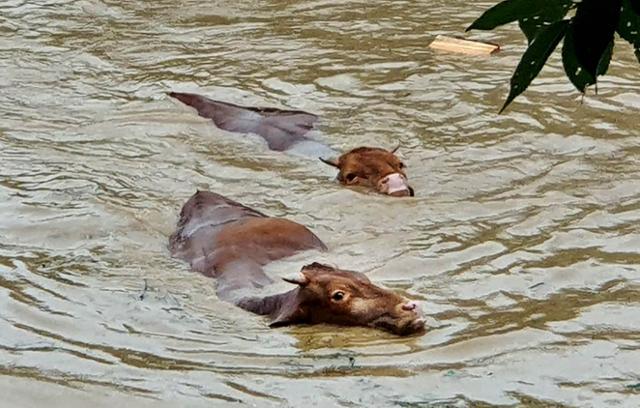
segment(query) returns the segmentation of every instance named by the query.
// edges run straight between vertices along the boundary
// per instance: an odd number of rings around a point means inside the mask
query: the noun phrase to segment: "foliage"
[[[640,0],[584,0],[580,1],[568,0],[504,0],[486,11],[466,29],[491,30],[499,26],[516,21],[528,40],[528,47],[522,57],[511,79],[510,91],[500,113],[519,95],[526,89],[538,74],[560,42],[563,41],[562,52],[563,69],[571,82],[582,94],[589,85],[597,84],[597,77],[607,73],[613,50],[616,33],[634,47],[636,57],[640,60]]]

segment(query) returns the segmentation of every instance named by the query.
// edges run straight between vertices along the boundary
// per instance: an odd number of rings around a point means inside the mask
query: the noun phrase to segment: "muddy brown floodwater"
[[[458,34],[492,2],[442,1],[388,1],[2,0],[0,8],[0,405],[9,407],[214,406],[480,407],[497,406],[640,407],[640,121],[640,81],[637,62],[626,42],[618,42],[610,73],[583,101],[564,76],[557,54],[533,85],[504,115],[496,114],[507,92],[508,80],[526,44],[516,25],[473,36],[502,43],[504,51],[488,58],[438,53],[426,48],[436,34]],[[431,329],[425,336],[402,338],[374,330],[325,326],[269,329],[265,320],[216,299],[213,281],[188,271],[188,266],[168,256],[167,243],[181,205],[198,188],[209,188],[275,216],[285,216],[309,226],[330,246],[329,254],[306,253],[268,267],[271,274],[283,274],[315,259],[367,273],[373,280],[422,301]],[[320,114],[322,137],[333,149],[344,150],[360,145],[394,146],[398,143],[417,197],[398,200],[343,188],[332,179],[336,172],[319,162],[268,151],[255,140],[222,132],[164,93],[169,90],[195,91],[232,102],[302,109]]]

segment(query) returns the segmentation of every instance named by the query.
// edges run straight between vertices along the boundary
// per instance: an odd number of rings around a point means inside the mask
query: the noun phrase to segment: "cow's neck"
[[[217,281],[217,293],[219,298],[235,304],[245,310],[261,315],[269,315],[272,319],[272,324],[279,324],[284,321],[290,321],[292,316],[297,315],[300,301],[299,294],[301,288],[297,287],[289,291],[277,294],[264,296],[255,296],[255,291],[273,282],[264,272],[261,265],[253,260],[236,260],[225,264],[216,271]]]

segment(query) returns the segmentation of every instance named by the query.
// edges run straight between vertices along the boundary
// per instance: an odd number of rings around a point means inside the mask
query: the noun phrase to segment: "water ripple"
[[[503,44],[503,52],[487,59],[430,51],[426,45],[438,34],[460,34],[487,5],[440,1],[346,2],[333,0],[256,2],[199,1],[7,0],[0,5],[0,105],[0,211],[0,387],[13,405],[71,404],[89,398],[98,406],[135,401],[136,406],[243,404],[262,406],[338,405],[357,406],[638,406],[638,333],[640,216],[639,145],[635,115],[640,104],[636,59],[630,49],[621,46],[597,92],[581,98],[564,77],[559,56],[552,57],[540,76],[503,116],[496,114],[506,95],[508,80],[526,44],[515,26],[470,36]],[[188,266],[169,258],[166,243],[181,204],[197,188],[211,188],[273,215],[288,217],[311,226],[330,247],[329,254],[302,254],[269,267],[270,274],[285,274],[313,258],[368,273],[371,278],[422,302],[431,329],[425,336],[404,338],[361,328],[342,330],[324,326],[270,330],[265,321],[218,300],[211,280],[188,271]],[[236,103],[287,107],[320,113],[320,137],[337,150],[361,145],[400,146],[418,197],[396,201],[337,186],[333,171],[322,164],[267,151],[259,141],[222,132],[163,94],[170,89],[197,91]]]

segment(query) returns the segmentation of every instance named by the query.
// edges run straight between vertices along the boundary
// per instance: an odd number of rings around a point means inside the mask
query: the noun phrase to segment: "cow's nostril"
[[[416,309],[417,305],[415,302],[411,301],[402,305],[402,309],[407,311],[411,311]]]
[[[384,178],[380,181],[381,185],[382,183],[383,185],[388,183],[389,179],[390,178],[386,177]]]

